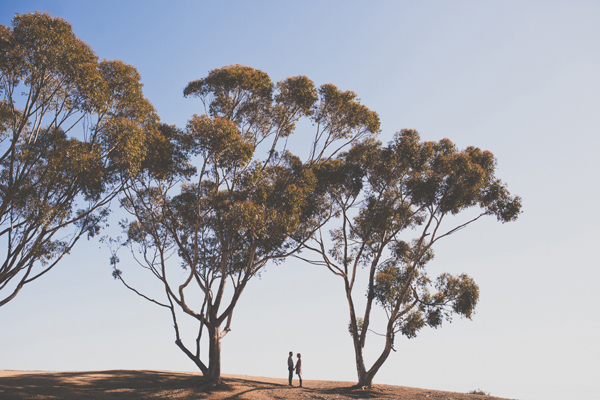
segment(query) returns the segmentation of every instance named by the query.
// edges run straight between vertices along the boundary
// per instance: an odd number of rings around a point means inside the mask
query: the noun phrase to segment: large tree
[[[146,269],[159,283],[161,294],[140,290],[140,284],[132,284],[116,266],[117,258],[113,256],[114,276],[142,297],[169,310],[175,331],[175,343],[197,366],[210,381],[219,382],[221,371],[221,339],[230,331],[234,309],[247,284],[271,260],[281,260],[296,251],[322,223],[328,209],[326,200],[327,180],[318,178],[320,166],[346,145],[379,132],[378,115],[357,102],[355,93],[341,91],[329,84],[318,88],[305,76],[287,78],[274,85],[266,73],[245,66],[235,65],[212,70],[207,77],[189,83],[183,94],[201,99],[203,113],[192,117],[184,130],[162,126],[162,139],[156,141],[143,173],[134,181],[121,202],[134,219],[124,224],[128,245],[140,266]],[[304,161],[284,149],[300,118],[309,118],[316,130],[306,146],[307,155]],[[197,325],[192,346],[185,344],[179,321],[183,317],[194,319]],[[208,344],[208,356],[200,350]]]
[[[447,138],[437,142],[421,142],[416,131],[403,129],[387,147],[371,139],[357,145],[329,165],[329,178],[334,184],[329,191],[332,211],[337,217],[328,239],[319,231],[305,247],[318,257],[298,256],[314,264],[323,265],[342,280],[350,313],[349,330],[353,340],[359,386],[370,386],[374,377],[393,349],[397,333],[413,339],[424,326],[438,327],[455,313],[470,319],[478,300],[479,288],[467,274],[455,276],[445,273],[433,279],[428,276],[426,266],[433,256],[433,246],[441,239],[458,231],[486,215],[492,215],[502,222],[514,221],[520,212],[520,197],[511,197],[504,185],[494,175],[496,161],[490,152],[473,147],[460,151]],[[375,362],[367,368],[363,354],[369,332],[385,336],[385,343]],[[374,327],[372,321],[375,304],[385,309],[386,325]]]
[[[0,265],[0,307],[12,300],[26,284],[38,279],[58,263],[84,235],[95,235],[106,217],[110,200],[120,191],[128,178],[136,173],[145,154],[146,138],[152,134],[157,118],[151,105],[142,95],[140,79],[136,69],[119,61],[99,61],[89,46],[75,36],[69,23],[44,13],[15,15],[11,28],[0,24],[0,233],[2,261]]]

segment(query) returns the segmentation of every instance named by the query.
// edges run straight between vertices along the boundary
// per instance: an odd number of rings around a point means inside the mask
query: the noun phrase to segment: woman
[[[299,353],[298,352],[297,357],[298,359],[295,366],[295,370],[297,375],[298,375],[299,381],[299,387],[302,387],[302,380],[301,373],[302,375],[301,362],[301,354]]]

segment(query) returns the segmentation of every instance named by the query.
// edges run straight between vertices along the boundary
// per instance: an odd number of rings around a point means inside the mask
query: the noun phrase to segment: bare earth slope
[[[379,385],[369,389],[354,389],[351,382],[319,381],[304,380],[302,388],[288,386],[286,379],[256,377],[233,375],[224,375],[224,384],[215,388],[206,384],[200,374],[171,372],[165,371],[112,370],[89,372],[44,372],[0,371],[0,399],[56,399],[77,400],[92,399],[96,400],[131,399],[177,399],[181,400],[202,399],[253,399],[257,400],[280,399],[348,400],[353,399],[446,400],[506,400],[497,397],[411,388],[399,386]]]

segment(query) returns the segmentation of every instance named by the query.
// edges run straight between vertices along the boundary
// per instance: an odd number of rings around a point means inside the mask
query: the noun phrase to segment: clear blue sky
[[[50,1],[0,1],[0,24],[10,25],[13,15],[41,10],[70,21],[77,36],[86,41],[101,58],[118,59],[138,67],[146,94],[164,122],[182,127],[201,104],[181,95],[187,82],[205,76],[209,70],[229,64],[244,64],[267,72],[274,81],[302,73],[319,85],[330,82],[345,90],[354,90],[368,107],[380,113],[385,143],[401,128],[416,128],[424,140],[452,139],[461,149],[471,144],[493,152],[499,161],[498,174],[513,193],[523,196],[523,213],[518,222],[503,225],[490,218],[449,237],[438,246],[431,268],[435,272],[469,273],[480,284],[480,303],[472,321],[457,319],[437,330],[424,330],[416,339],[399,338],[393,352],[374,382],[462,392],[480,388],[497,396],[530,400],[597,399],[600,351],[600,314],[597,297],[600,272],[597,250],[600,237],[598,206],[600,195],[600,3],[596,1],[302,1]],[[73,254],[48,275],[25,288],[16,299],[0,309],[0,369],[49,370],[156,369],[194,372],[194,364],[176,347],[169,314],[129,292],[112,278],[107,250],[95,241],[81,243]],[[305,379],[356,380],[351,340],[347,330],[348,313],[340,282],[324,270],[292,260],[280,266],[269,266],[261,278],[251,281],[235,312],[232,330],[223,340],[223,373],[286,377],[287,351],[302,352]],[[373,357],[378,349],[376,338],[367,353]],[[145,275],[129,274],[145,285]]]

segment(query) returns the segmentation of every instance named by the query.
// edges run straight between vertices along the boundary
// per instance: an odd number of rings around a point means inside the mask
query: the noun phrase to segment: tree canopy
[[[13,299],[24,285],[42,276],[58,263],[83,235],[93,236],[97,234],[109,211],[108,204],[123,187],[125,180],[137,173],[146,152],[147,139],[153,135],[158,119],[151,104],[143,97],[140,77],[135,68],[120,61],[100,61],[88,45],[75,36],[69,23],[44,13],[15,15],[11,28],[0,24],[0,236],[3,250],[0,268],[0,306]]]
[[[456,315],[471,319],[479,297],[479,287],[468,274],[428,276],[427,265],[433,259],[435,243],[488,215],[503,223],[517,220],[521,210],[520,197],[511,195],[495,174],[496,161],[492,153],[472,146],[460,151],[449,139],[423,143],[415,130],[401,130],[387,146],[375,140],[380,128],[379,115],[361,104],[355,93],[327,84],[318,87],[306,76],[289,77],[274,84],[266,73],[246,66],[232,65],[211,70],[206,77],[188,83],[182,94],[200,100],[200,113],[192,115],[184,128],[161,124],[151,104],[144,96],[137,69],[120,61],[100,61],[89,46],[76,37],[67,21],[42,13],[15,16],[11,27],[0,25],[0,233],[3,260],[0,266],[0,307],[13,299],[25,285],[48,273],[85,236],[96,236],[107,220],[110,202],[117,197],[131,219],[120,222],[126,237],[112,242],[129,248],[137,265],[157,280],[158,291],[145,292],[118,268],[117,248],[112,255],[113,276],[138,295],[169,311],[177,344],[211,382],[221,381],[221,340],[231,329],[234,310],[250,280],[260,274],[266,264],[294,256],[328,269],[343,282],[350,314],[349,329],[353,341],[359,386],[368,386],[390,354],[398,333],[412,339],[426,326],[436,328]],[[367,367],[363,356],[368,334],[376,328],[386,341],[375,363]],[[293,154],[287,144],[303,119],[313,127],[302,154]],[[180,326],[181,318],[191,318],[197,325],[191,346]],[[373,311],[378,306],[386,316],[386,326],[373,327]],[[359,316],[359,299],[364,300],[364,312]],[[331,227],[329,238],[322,232]]]
[[[425,325],[436,328],[456,314],[470,319],[479,298],[479,287],[466,273],[455,276],[445,273],[433,279],[427,275],[427,264],[433,257],[433,246],[437,241],[454,233],[486,215],[492,215],[502,222],[517,220],[521,206],[519,197],[510,195],[505,186],[494,174],[496,162],[492,153],[473,147],[460,151],[447,138],[436,142],[421,142],[415,130],[402,130],[386,147],[373,140],[366,140],[354,146],[331,163],[327,172],[332,185],[328,193],[332,213],[336,218],[328,240],[319,230],[305,247],[318,257],[295,255],[309,262],[326,267],[343,281],[350,314],[349,330],[353,340],[359,386],[368,386],[393,349],[396,333],[412,339]],[[368,369],[362,356],[369,331],[385,336],[385,345],[376,361]],[[388,323],[375,332],[371,324],[374,304],[383,307]],[[362,283],[367,290],[363,316],[358,315],[357,308],[365,296],[354,289]],[[366,268],[366,281],[357,283],[360,268]],[[480,209],[476,214],[464,213],[469,209]],[[459,219],[466,214],[468,219]]]
[[[163,126],[161,144],[146,158],[158,161],[148,165],[126,191],[122,204],[134,219],[123,224],[128,238],[124,244],[130,247],[139,264],[157,278],[164,294],[160,298],[139,290],[126,279],[125,273],[115,267],[114,276],[139,295],[170,311],[175,331],[176,343],[209,379],[216,382],[220,380],[220,340],[230,331],[234,309],[248,282],[260,272],[267,262],[281,260],[293,253],[324,223],[328,208],[326,196],[328,184],[320,170],[326,159],[333,157],[345,145],[379,133],[378,115],[359,104],[353,92],[344,92],[329,84],[316,88],[311,80],[303,76],[292,77],[273,84],[266,73],[246,66],[232,65],[210,71],[207,77],[189,83],[184,92],[185,96],[199,98],[204,111],[191,117],[185,129]],[[286,150],[286,139],[295,132],[296,123],[302,118],[308,118],[317,128],[304,160]],[[195,319],[199,325],[193,348],[184,343],[178,321],[182,316]],[[208,357],[200,351],[208,343]]]

